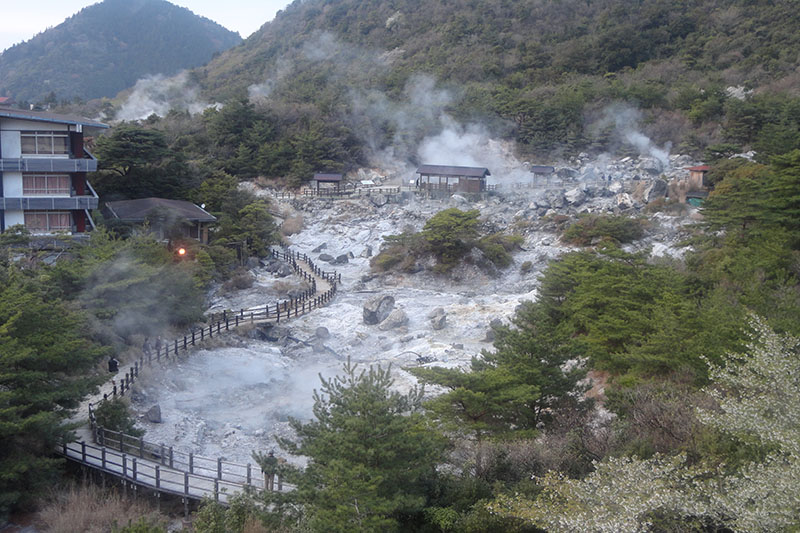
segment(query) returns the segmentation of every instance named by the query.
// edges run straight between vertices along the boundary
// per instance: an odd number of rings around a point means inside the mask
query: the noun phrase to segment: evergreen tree
[[[0,518],[13,509],[26,504],[55,477],[59,461],[50,457],[57,444],[71,433],[62,423],[79,402],[97,383],[88,372],[104,351],[87,340],[84,333],[86,326],[82,316],[59,301],[48,298],[34,281],[25,279],[19,270],[10,265],[1,273],[0,294]]]
[[[428,484],[435,477],[435,468],[442,455],[443,444],[438,435],[426,426],[420,407],[423,390],[414,388],[405,395],[392,390],[393,382],[389,370],[373,367],[360,371],[348,361],[344,368],[344,375],[322,380],[321,390],[314,393],[314,420],[307,423],[291,418],[290,423],[297,435],[297,442],[281,439],[281,446],[293,454],[309,457],[308,465],[299,475],[296,498],[304,506],[310,528],[315,531],[336,532],[382,532],[408,530],[409,524],[420,519],[425,504]]]

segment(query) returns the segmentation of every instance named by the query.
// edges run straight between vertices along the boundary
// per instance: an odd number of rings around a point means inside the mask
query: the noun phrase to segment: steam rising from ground
[[[669,151],[671,147],[670,142],[661,149],[651,139],[642,133],[639,124],[642,118],[640,111],[625,104],[618,104],[606,108],[603,118],[595,126],[600,129],[613,126],[615,134],[624,142],[636,148],[641,156],[649,156],[659,162],[662,171],[669,169]]]
[[[184,71],[174,77],[167,77],[159,74],[138,80],[134,87],[132,92],[115,115],[115,120],[142,120],[153,114],[164,117],[170,110],[187,111],[191,114],[202,113],[206,108],[220,105],[202,101],[199,96],[199,88],[189,82],[188,72]]]

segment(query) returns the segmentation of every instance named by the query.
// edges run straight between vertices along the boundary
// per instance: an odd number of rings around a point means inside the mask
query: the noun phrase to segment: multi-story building
[[[33,234],[82,233],[94,226],[89,211],[98,207],[98,197],[86,178],[87,173],[97,171],[97,161],[84,147],[84,128],[107,128],[107,125],[84,118],[49,113],[0,108],[0,232],[14,225],[22,225]]]

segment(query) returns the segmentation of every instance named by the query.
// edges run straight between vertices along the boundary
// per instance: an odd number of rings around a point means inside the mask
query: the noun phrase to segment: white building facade
[[[7,109],[0,109],[0,232],[16,225],[23,225],[31,234],[79,234],[90,230],[93,225],[89,212],[98,207],[98,197],[87,180],[87,173],[97,171],[97,160],[83,147],[84,128],[108,128],[105,124],[81,118],[42,112]]]

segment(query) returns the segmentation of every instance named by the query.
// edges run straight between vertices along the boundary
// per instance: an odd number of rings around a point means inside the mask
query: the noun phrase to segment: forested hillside
[[[417,92],[445,105],[450,115],[463,123],[475,122],[490,126],[497,136],[515,139],[522,154],[550,156],[611,148],[604,111],[609,103],[623,101],[644,111],[645,132],[660,146],[669,141],[679,151],[700,155],[707,146],[722,143],[769,152],[773,143],[797,146],[800,79],[797,70],[800,41],[796,4],[790,1],[706,0],[667,1],[567,0],[556,2],[537,0],[437,0],[429,2],[344,0],[295,2],[242,44],[195,71],[195,77],[216,102],[236,96],[268,97],[262,104],[282,134],[318,133],[347,145],[348,136],[359,138],[358,145],[335,154],[346,164],[363,163],[363,147],[380,148],[411,143],[439,123],[406,125],[390,117],[395,105],[411,100]],[[430,76],[435,82],[420,86],[420,76]],[[365,113],[380,106],[386,113]]]
[[[238,44],[241,40],[238,35],[209,20],[163,0],[106,0],[82,10],[57,26],[46,30],[28,41],[13,46],[0,55],[0,94],[14,97],[16,101],[36,101],[87,100],[100,97],[113,97],[118,92],[132,86],[140,77],[157,74],[172,75],[183,69],[199,66],[210,60],[213,55]]]

